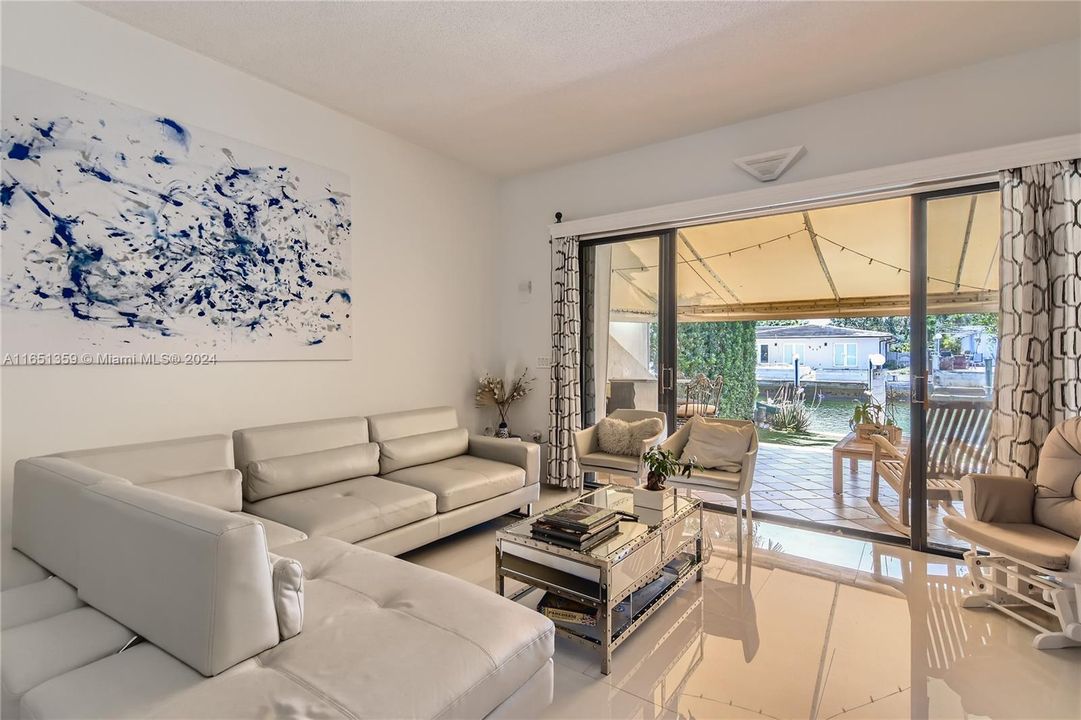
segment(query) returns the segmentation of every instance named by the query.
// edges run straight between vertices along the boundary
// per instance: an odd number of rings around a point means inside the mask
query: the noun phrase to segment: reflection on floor
[[[959,608],[959,597],[967,591],[966,569],[961,562],[899,548],[757,521],[753,546],[743,562],[734,557],[734,524],[730,515],[707,512],[707,525],[714,549],[702,583],[690,583],[615,652],[612,674],[601,675],[596,655],[579,645],[557,639],[555,700],[542,716],[554,718],[939,718],[984,716],[996,718],[1081,718],[1081,649],[1043,652],[1030,648],[1033,632],[1001,615]],[[494,530],[510,519],[500,519],[406,555],[405,559],[455,575],[485,587],[494,587]],[[545,493],[549,505],[563,496]]]
[[[855,471],[850,470],[849,461],[844,461],[842,495],[833,495],[832,482],[833,461],[831,447],[799,447],[762,443],[760,447],[755,469],[755,478],[752,490],[752,506],[754,510],[788,518],[813,522],[831,527],[872,531],[892,535],[898,535],[871,508],[867,500],[870,489],[871,471],[869,461],[860,461]],[[928,536],[931,543],[960,547],[959,541],[947,531],[943,523],[945,512],[936,502],[928,511]],[[896,514],[900,499],[890,486],[883,481],[880,494],[882,504]],[[719,494],[699,493],[703,499],[734,508],[734,500]]]

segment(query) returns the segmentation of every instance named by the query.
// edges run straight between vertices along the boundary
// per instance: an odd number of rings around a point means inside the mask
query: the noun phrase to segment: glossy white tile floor
[[[967,591],[966,569],[961,562],[852,539],[762,523],[757,524],[753,548],[742,563],[734,557],[732,516],[706,513],[714,548],[702,583],[690,583],[615,652],[612,674],[603,677],[595,655],[585,648],[557,638],[555,662],[555,702],[543,712],[543,718],[1025,718],[1081,718],[1081,650],[1042,652],[1030,648],[1031,631],[995,613],[960,609],[957,598]],[[453,574],[486,587],[494,588],[494,532],[501,519],[405,556],[408,560]],[[550,504],[559,498],[549,492],[544,499]]]

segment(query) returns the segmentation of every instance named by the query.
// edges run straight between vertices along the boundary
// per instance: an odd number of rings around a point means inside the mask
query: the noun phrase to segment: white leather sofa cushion
[[[379,446],[374,443],[364,443],[304,453],[250,461],[246,467],[245,500],[253,502],[284,494],[345,480],[377,474],[379,470]]]
[[[72,584],[77,584],[79,539],[78,530],[81,518],[82,494],[83,487],[109,480],[124,484],[126,480],[55,455],[16,461],[14,472],[12,527],[12,542],[14,547],[56,575]]]
[[[78,586],[80,599],[101,610],[203,674],[211,676],[274,645],[279,638],[265,534],[257,522],[193,502],[133,486],[114,483],[103,483],[83,489]]]
[[[246,510],[255,515],[262,516],[301,530],[310,536],[323,535],[353,543],[434,515],[436,511],[436,498],[431,492],[371,476],[353,479],[274,497],[246,505]]]
[[[23,553],[12,547],[10,536],[4,541],[0,541],[0,590],[4,591],[44,580],[50,577],[51,573]]]
[[[233,467],[232,440],[224,434],[193,437],[65,452],[55,455],[88,467],[125,478],[135,485],[177,477],[202,474]]]
[[[385,475],[386,479],[426,490],[436,495],[438,513],[446,512],[494,497],[524,487],[526,479],[526,471],[518,466],[465,455],[461,455],[437,462],[405,468]]]
[[[4,699],[4,718],[17,717],[17,714],[8,714],[13,708],[17,712],[19,698],[26,692],[48,680],[117,652],[135,636],[131,631],[91,607],[81,607],[49,618],[3,631],[0,641],[2,648],[2,663],[0,669]]]
[[[466,453],[469,443],[469,432],[464,428],[453,428],[384,441],[380,443],[379,463],[382,476],[397,470],[451,458]]]
[[[194,688],[209,681],[191,668],[150,643],[143,642],[45,682],[23,695],[21,704],[22,718],[66,720],[77,718],[107,718],[111,720],[149,717],[152,708],[161,704],[164,699]],[[258,703],[258,698],[247,698],[254,705]],[[228,671],[217,678],[228,676]]]
[[[142,643],[120,654],[111,656],[52,680],[25,694],[22,704],[24,717],[40,720],[68,720],[74,718],[99,718],[113,720],[124,718],[222,719],[231,718],[299,718],[326,719],[367,717],[362,707],[348,713],[312,688],[275,670],[262,666],[257,659],[245,661],[212,678],[205,678],[149,643]]]
[[[368,417],[368,426],[371,440],[380,443],[402,437],[458,428],[457,414],[454,408],[445,406],[380,414]]]
[[[272,584],[280,639],[284,640],[295,636],[302,630],[304,614],[303,579],[303,569],[299,562],[291,558],[280,557],[272,554],[270,557],[272,565]]]
[[[242,477],[240,472],[232,467],[208,472],[159,480],[142,484],[143,487],[197,502],[226,511],[239,511],[242,507]]]
[[[233,432],[235,467],[245,473],[248,465],[251,461],[307,453],[369,442],[368,424],[366,419],[359,417],[338,418],[281,424],[241,429]]]
[[[271,550],[278,546],[292,543],[307,539],[308,534],[300,530],[269,519],[243,512],[237,512],[236,515],[251,519],[261,524],[264,528],[267,540],[267,546]]]
[[[302,634],[260,655],[263,664],[311,686],[340,706],[368,718],[484,717],[524,684],[549,661],[554,649],[554,627],[546,617],[471,583],[391,557],[324,538],[313,538],[279,550],[301,562],[305,571],[306,618]]]
[[[76,589],[58,577],[51,577],[37,582],[3,591],[0,601],[0,614],[2,614],[2,629],[12,628],[48,618],[80,607],[84,604],[77,596]]]

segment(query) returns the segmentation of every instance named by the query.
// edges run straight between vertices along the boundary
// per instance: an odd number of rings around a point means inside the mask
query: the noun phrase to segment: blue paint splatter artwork
[[[350,196],[345,174],[190,125],[181,118],[147,112],[4,68],[0,149],[0,230],[2,241],[3,352],[213,352],[219,360],[344,359],[351,357]]]

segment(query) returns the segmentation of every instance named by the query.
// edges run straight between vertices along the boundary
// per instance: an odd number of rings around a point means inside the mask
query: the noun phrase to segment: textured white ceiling
[[[511,175],[597,156],[1076,37],[1081,33],[1081,3],[1007,2],[790,2],[477,2],[169,2],[88,2],[91,8],[337,109],[377,127],[499,175]]]

